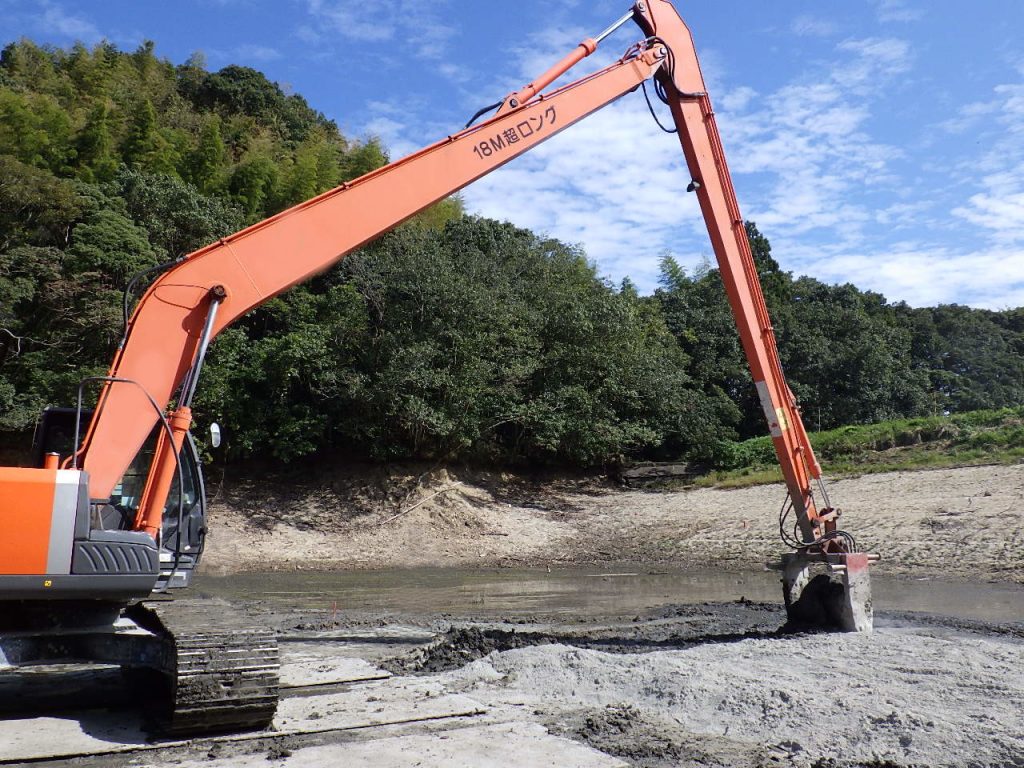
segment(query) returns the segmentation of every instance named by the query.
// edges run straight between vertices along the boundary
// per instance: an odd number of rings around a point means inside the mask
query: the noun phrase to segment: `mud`
[[[460,616],[489,620],[510,616],[544,616],[550,621],[589,620],[602,617],[629,616],[668,605],[733,602],[741,599],[757,602],[777,603],[781,594],[779,573],[762,569],[740,572],[733,571],[680,569],[642,563],[605,563],[598,566],[532,569],[396,569],[367,572],[351,571],[236,573],[229,576],[199,575],[193,592],[233,602],[244,602],[259,594],[260,600],[252,609],[306,616],[343,613],[348,621],[359,615],[371,622],[386,617]],[[888,577],[872,568],[872,587],[875,604],[882,610],[911,611],[998,622],[1018,620],[1024,613],[1024,585],[941,579]]]
[[[624,759],[631,765],[640,768],[689,765],[707,768],[754,768],[770,764],[771,760],[767,749],[744,744],[724,738],[709,737],[699,738],[690,733],[674,719],[656,717],[634,706],[627,705],[609,705],[602,709],[575,713],[564,720],[559,719],[549,725],[553,731],[578,739],[605,753]]]
[[[508,617],[497,625],[461,623],[438,637],[435,641],[408,654],[387,661],[381,666],[397,674],[433,674],[460,668],[473,661],[493,653],[537,646],[557,644],[619,654],[643,653],[662,649],[681,649],[704,644],[727,643],[753,638],[775,636],[787,632],[785,613],[779,606],[742,601],[732,604],[714,604],[669,607],[634,618],[627,623],[590,626],[567,625],[552,631],[537,622],[537,617],[527,624],[520,617]]]
[[[1021,671],[1024,654],[1020,626],[992,634],[981,624],[968,631],[932,623],[910,624],[896,618],[870,635],[745,634],[702,638],[673,638],[642,653],[600,650],[590,641],[539,645],[495,652],[439,676],[447,685],[492,707],[531,711],[557,733],[568,734],[633,765],[658,767],[674,765],[829,766],[878,765],[1014,766],[1024,764],[1024,676]],[[455,636],[456,652],[478,652],[479,642]]]
[[[255,740],[202,740],[164,747],[127,732],[102,730],[106,710],[121,729],[135,715],[109,673],[99,677],[91,689],[80,672],[67,680],[77,700],[91,702],[90,713],[70,714],[50,687],[21,686],[18,695],[31,701],[37,694],[35,729],[77,719],[105,745],[137,742],[145,752],[53,759],[48,765],[235,768],[252,765],[292,768],[325,764],[425,765],[561,765],[666,768],[677,765],[758,767],[947,766],[1024,766],[1024,623],[947,617],[895,610],[879,611],[873,635],[844,635],[792,630],[779,604],[745,600],[670,605],[629,613],[591,611],[585,614],[464,611],[441,617],[430,610],[368,613],[309,608],[251,599],[232,601],[231,606],[279,634],[285,668],[283,712],[273,731]],[[193,598],[199,616],[224,609],[223,598]],[[376,727],[377,719],[391,715],[402,723]]]

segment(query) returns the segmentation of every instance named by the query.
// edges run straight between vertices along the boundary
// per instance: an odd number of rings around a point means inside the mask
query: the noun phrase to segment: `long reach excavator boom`
[[[866,570],[871,556],[857,552],[852,537],[835,527],[839,512],[828,504],[820,469],[782,370],[774,335],[690,32],[669,0],[639,0],[623,18],[595,39],[588,39],[532,83],[493,106],[494,115],[413,154],[222,239],[180,260],[157,277],[137,304],[92,414],[76,409],[72,446],[59,456],[47,449],[47,418],[43,421],[40,469],[0,468],[0,600],[16,600],[27,607],[89,601],[118,605],[147,596],[154,587],[184,586],[200,556],[205,528],[201,499],[185,512],[186,498],[202,495],[202,482],[191,469],[190,408],[208,345],[227,325],[277,294],[325,270],[362,245],[652,80],[656,93],[670,108],[691,179],[688,190],[696,193],[788,490],[779,528],[794,551],[783,558],[785,597],[792,614],[803,599],[811,562],[821,563],[842,582],[844,598],[830,611],[843,629],[868,630],[872,623]],[[607,36],[632,19],[643,35],[617,62],[559,88],[545,91],[555,80],[592,53]],[[134,492],[126,493],[126,478],[144,455],[148,463]],[[184,728],[195,726],[196,718],[184,718]],[[793,513],[793,530],[786,529],[788,515]]]

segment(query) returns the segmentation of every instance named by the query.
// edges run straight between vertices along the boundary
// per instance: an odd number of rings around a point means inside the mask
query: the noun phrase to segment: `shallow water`
[[[230,576],[198,575],[194,592],[233,600],[258,598],[270,604],[290,608],[354,610],[425,614],[521,615],[535,613],[593,617],[617,615],[675,604],[748,600],[782,603],[779,577],[775,572],[668,571],[649,566],[628,564],[552,570],[536,569],[411,569],[407,570],[244,573]],[[897,579],[875,575],[872,580],[874,604],[877,611],[915,611],[957,618],[999,622],[1024,620],[1024,585]]]

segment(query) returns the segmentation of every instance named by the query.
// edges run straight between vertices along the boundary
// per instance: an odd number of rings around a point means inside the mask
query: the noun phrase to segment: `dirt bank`
[[[702,489],[667,492],[621,489],[601,480],[537,480],[509,474],[452,469],[370,468],[345,466],[336,469],[302,470],[241,480],[228,476],[215,491],[205,569],[210,573],[275,569],[556,566],[624,561],[749,570],[779,556],[778,511],[786,492],[780,484],[733,490]],[[841,523],[866,548],[884,555],[878,573],[1024,583],[1024,464],[868,475],[830,483],[831,501],[845,511]]]

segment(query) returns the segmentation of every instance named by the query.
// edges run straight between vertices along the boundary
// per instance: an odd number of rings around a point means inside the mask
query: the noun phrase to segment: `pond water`
[[[594,617],[617,615],[675,604],[748,600],[782,603],[779,575],[773,572],[671,571],[651,566],[626,564],[562,569],[440,569],[242,573],[229,576],[197,575],[195,592],[230,599],[258,599],[283,608],[362,610],[403,613],[470,614],[478,616],[539,613]],[[951,582],[927,579],[899,579],[874,575],[871,580],[876,611],[913,611],[994,622],[1024,621],[1024,585]]]

